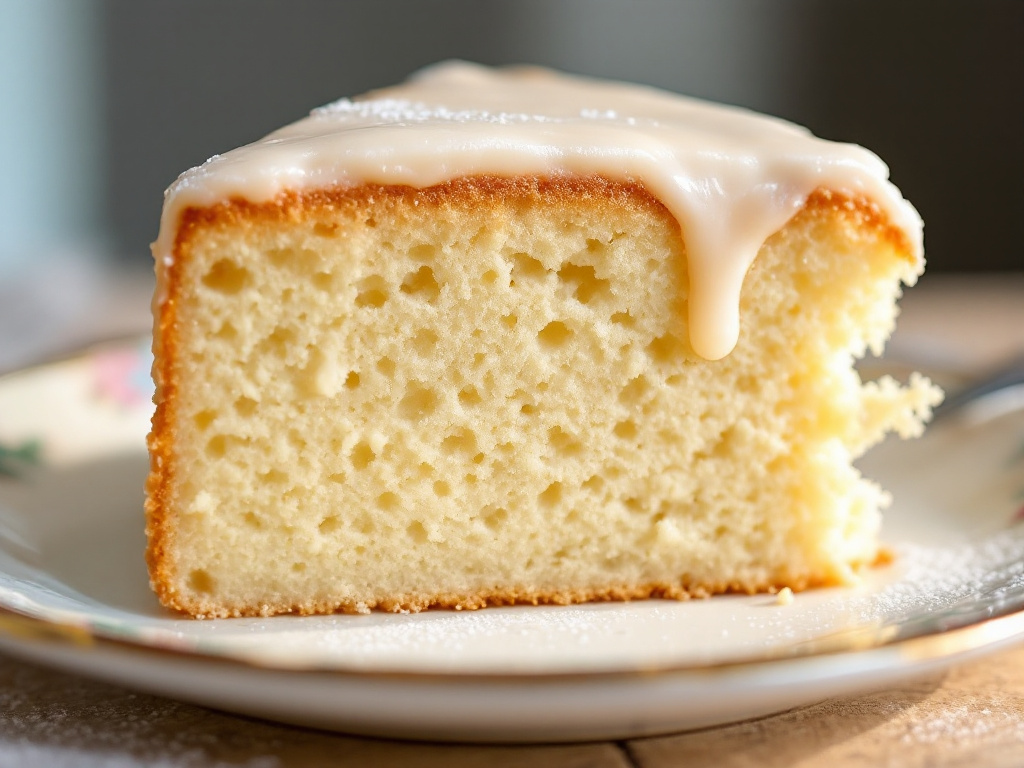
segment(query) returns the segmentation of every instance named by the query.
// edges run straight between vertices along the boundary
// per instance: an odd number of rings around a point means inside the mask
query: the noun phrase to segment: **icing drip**
[[[922,223],[917,213],[888,180],[888,168],[876,155],[858,146],[820,140],[799,126],[738,108],[712,104],[644,87],[568,76],[534,68],[498,70],[452,61],[423,70],[404,84],[326,106],[255,143],[215,157],[182,175],[167,192],[159,239],[154,247],[159,270],[171,262],[173,234],[181,212],[189,206],[208,206],[235,196],[262,203],[285,191],[367,183],[428,187],[460,176],[580,174],[640,182],[678,218],[686,245],[690,283],[689,316],[691,346],[708,360],[726,356],[736,344],[739,332],[739,298],[744,276],[764,241],[787,222],[817,187],[873,201],[908,238],[915,258],[922,256]]]

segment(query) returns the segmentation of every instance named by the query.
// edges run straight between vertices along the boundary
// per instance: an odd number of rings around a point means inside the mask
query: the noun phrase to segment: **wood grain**
[[[0,768],[79,766],[200,767],[211,766],[257,768],[342,766],[452,768],[504,768],[514,766],[581,768],[630,768],[622,747],[612,743],[550,746],[475,746],[441,745],[351,737],[281,725],[227,714],[58,672],[0,655]]]
[[[31,766],[246,766],[252,768],[337,765],[497,768],[525,765],[534,768],[671,768],[735,768],[779,766],[845,768],[896,766],[911,768],[1017,768],[1024,765],[1024,645],[898,688],[853,698],[837,699],[763,719],[678,735],[620,743],[522,747],[437,745],[355,738],[266,723],[130,691],[32,665],[0,655],[0,768]],[[940,277],[909,293],[893,347],[909,350],[929,349],[933,360],[954,360],[976,371],[1024,348],[1024,275],[987,278]]]
[[[859,697],[833,700],[763,719],[681,735],[630,742],[629,749],[637,765],[647,768],[673,767],[756,768],[827,766],[831,768],[932,767],[1024,766],[1024,645],[975,663],[955,668],[943,676],[924,679],[894,689]]]
[[[825,702],[762,719],[677,735],[629,742],[547,746],[498,746],[442,745],[369,739],[313,731],[240,717],[100,683],[0,656],[0,768],[31,765],[202,766],[222,765],[259,767],[340,765],[502,768],[509,766],[585,768],[755,768],[827,766],[831,768],[873,768],[877,766],[992,768],[1016,768],[1024,764],[1024,645],[947,672],[880,693]]]

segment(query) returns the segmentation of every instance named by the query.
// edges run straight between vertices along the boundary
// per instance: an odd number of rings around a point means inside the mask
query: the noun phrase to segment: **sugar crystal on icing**
[[[240,197],[256,202],[270,201],[286,190],[369,184],[407,185],[422,189],[457,177],[574,174],[641,182],[678,219],[686,246],[691,291],[689,313],[691,346],[703,357],[716,360],[731,352],[739,336],[739,297],[744,277],[762,244],[789,219],[818,187],[872,201],[907,236],[914,258],[921,258],[921,221],[914,209],[888,180],[888,169],[878,157],[861,147],[820,140],[799,126],[737,108],[709,103],[649,88],[563,75],[534,68],[494,70],[458,61],[429,67],[401,85],[333,103],[255,143],[215,157],[182,175],[168,192],[155,253],[159,270],[169,264],[174,230],[183,209]]]

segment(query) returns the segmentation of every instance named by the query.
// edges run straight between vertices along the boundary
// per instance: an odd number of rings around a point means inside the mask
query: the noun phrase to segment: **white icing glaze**
[[[239,197],[255,202],[269,201],[284,191],[375,183],[428,187],[460,176],[590,174],[642,183],[679,220],[688,252],[690,341],[696,353],[717,360],[732,351],[739,334],[739,298],[744,276],[764,241],[787,222],[817,187],[873,201],[907,237],[916,259],[922,256],[922,223],[916,211],[888,180],[888,168],[876,155],[858,146],[819,140],[802,127],[733,107],[712,104],[645,87],[568,76],[534,68],[497,70],[451,61],[423,70],[404,84],[331,104],[255,143],[215,157],[182,175],[167,192],[159,239],[153,247],[159,270],[171,263],[174,232],[182,210]]]

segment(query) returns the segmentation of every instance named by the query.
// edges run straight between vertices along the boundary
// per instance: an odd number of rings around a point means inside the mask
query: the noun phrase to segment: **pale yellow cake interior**
[[[292,201],[285,214],[255,205],[194,221],[180,244],[157,361],[165,423],[153,438],[157,460],[150,526],[154,583],[165,603],[201,616],[482,606],[491,603],[692,595],[843,583],[878,556],[879,511],[886,495],[851,467],[851,461],[890,428],[914,435],[938,393],[924,379],[864,387],[850,363],[868,349],[878,352],[892,329],[901,282],[913,283],[920,268],[864,204],[818,198],[765,244],[743,282],[740,343],[721,361],[703,360],[688,345],[686,251],[676,220],[640,189],[603,183],[568,188],[532,183],[498,189],[467,183],[431,197],[408,190]]]

